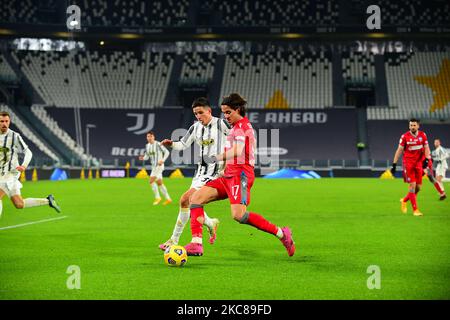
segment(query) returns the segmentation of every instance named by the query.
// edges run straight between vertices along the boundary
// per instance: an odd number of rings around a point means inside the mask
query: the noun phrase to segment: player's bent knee
[[[182,195],[180,198],[179,202],[181,207],[184,208],[188,208],[189,206],[189,197],[185,195]]]
[[[248,218],[249,214],[248,211],[245,211],[244,214],[238,213],[240,214],[234,215],[233,216],[234,220],[242,224],[247,224],[248,222]]]
[[[13,203],[15,207],[15,208],[19,209],[23,209],[24,208],[24,204],[23,200],[22,202],[17,201],[19,202],[13,202]]]
[[[190,199],[190,202],[194,204],[204,204],[206,201],[205,197],[201,194],[201,193],[197,192],[193,194]]]
[[[232,216],[234,220],[242,224],[247,224],[249,215],[249,212],[245,211],[247,212],[235,211],[233,209],[232,214]]]

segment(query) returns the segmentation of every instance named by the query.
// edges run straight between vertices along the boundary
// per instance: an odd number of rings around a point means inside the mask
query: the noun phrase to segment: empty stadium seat
[[[44,107],[35,105],[31,107],[31,110],[43,124],[61,140],[67,147],[81,158],[86,158],[87,156],[85,153],[84,148],[77,144],[65,130],[59,126],[57,122],[48,114]]]
[[[188,79],[203,80],[207,81],[212,79],[214,70],[214,66],[217,54],[214,52],[189,52],[184,55],[184,59],[182,68],[181,73],[181,79]]]
[[[146,1],[138,0],[124,1],[116,0],[112,1],[100,0],[77,0],[72,2],[81,8],[82,21],[86,21],[88,26],[125,26],[130,27],[147,26],[151,27],[172,26],[177,26],[185,24],[187,20],[187,13],[189,6],[189,0]]]
[[[223,25],[232,26],[240,26],[244,25],[257,26],[278,26],[287,25],[291,26],[302,25],[334,25],[338,22],[339,8],[338,1],[326,0],[308,0],[298,1],[286,0],[282,1],[262,0],[246,0],[242,1],[232,0],[212,0],[210,6],[221,13],[221,21]]]
[[[0,53],[0,81],[6,81],[8,82],[13,81],[17,81],[18,79],[15,73],[11,67],[6,60],[4,56]]]
[[[323,108],[332,105],[332,89],[331,58],[324,52],[309,53],[300,51],[284,52],[278,51],[258,54],[254,53],[231,53],[227,55],[221,90],[221,96],[234,92],[244,92],[250,108]]]
[[[138,54],[130,51],[99,52],[95,51],[89,52],[42,52],[36,51],[30,52],[20,51],[13,52],[13,56],[23,71],[47,105],[62,107],[113,108],[150,108],[162,105],[165,97],[170,74],[173,62],[173,53],[157,53],[143,52]]]
[[[385,65],[386,77],[389,101],[390,108],[380,108],[374,107],[368,109],[368,120],[387,119],[407,119],[411,117],[415,117],[433,119],[448,119],[450,116],[450,102],[448,98],[450,95],[450,52],[411,52],[407,53],[385,53]]]
[[[37,13],[38,6],[34,5],[32,0],[11,0],[7,1],[2,1],[1,5],[0,16],[0,21],[15,22],[38,23],[39,21]]]
[[[450,24],[450,4],[448,1],[436,0],[407,0],[399,2],[387,0],[380,0],[376,3],[382,10],[381,21],[382,25],[400,25],[415,26],[413,25],[427,26],[446,25]]]
[[[374,83],[375,78],[374,55],[369,53],[357,52],[352,51],[343,53],[342,59],[343,77],[345,82],[365,82]]]

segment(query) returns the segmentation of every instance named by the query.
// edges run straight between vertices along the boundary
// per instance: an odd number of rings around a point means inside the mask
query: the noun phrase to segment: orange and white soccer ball
[[[187,261],[188,256],[187,255],[186,249],[182,246],[178,245],[172,245],[165,250],[164,255],[164,259],[165,263],[169,266],[175,266],[180,267],[184,265]]]

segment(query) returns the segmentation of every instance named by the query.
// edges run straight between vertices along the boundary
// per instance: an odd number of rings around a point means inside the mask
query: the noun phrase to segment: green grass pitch
[[[153,195],[146,179],[110,179],[24,182],[23,197],[43,197],[52,192],[64,211],[59,215],[47,206],[17,211],[7,198],[3,198],[3,214],[0,220],[0,299],[186,299],[190,300],[215,299],[423,299],[450,299],[450,199],[440,202],[432,185],[426,180],[417,201],[425,217],[413,217],[409,204],[407,216],[400,213],[398,199],[406,193],[407,187],[401,180],[359,179],[336,179],[313,180],[275,180],[257,179],[252,190],[252,202],[248,210],[259,213],[275,224],[292,228],[297,250],[293,257],[289,257],[280,241],[273,236],[232,220],[227,199],[206,206],[206,213],[221,220],[216,244],[204,243],[204,257],[190,257],[183,268],[167,267],[163,261],[163,252],[156,247],[170,236],[179,209],[176,202],[168,206],[152,206]],[[164,179],[169,191],[175,200],[190,186],[190,179]],[[70,265],[80,266],[82,288],[69,290],[66,283],[70,275],[66,271]],[[371,274],[366,271],[371,264],[380,267],[381,289],[368,289],[367,282]],[[67,218],[8,229],[4,228],[60,216]],[[179,244],[185,245],[191,238],[188,224]]]

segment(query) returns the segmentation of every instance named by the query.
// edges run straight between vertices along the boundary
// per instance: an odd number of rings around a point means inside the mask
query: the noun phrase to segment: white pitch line
[[[0,228],[0,230],[3,230],[17,228],[29,225],[37,224],[51,221],[60,220],[68,217],[66,216],[62,216],[60,217],[47,219],[31,222],[21,224],[17,225],[9,226]]]

